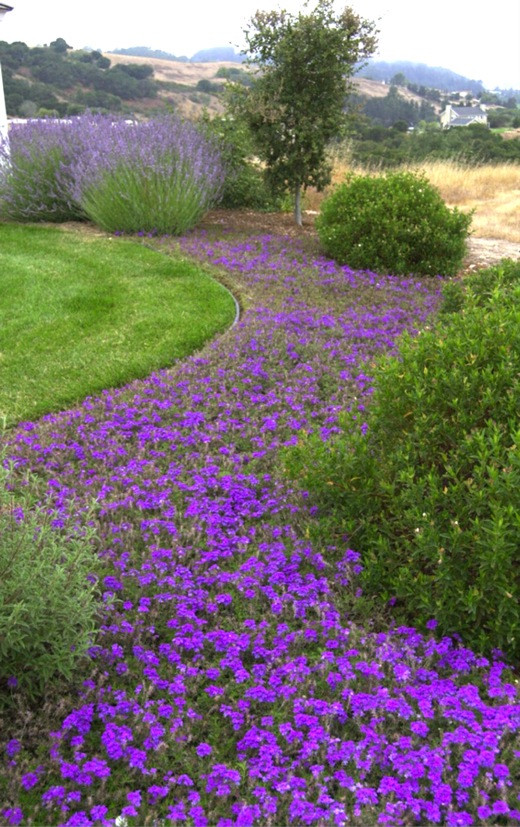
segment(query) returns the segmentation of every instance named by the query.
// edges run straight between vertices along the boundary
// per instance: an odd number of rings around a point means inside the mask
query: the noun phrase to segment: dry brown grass
[[[190,99],[190,91],[160,90],[157,98],[139,101],[139,111],[146,117],[149,112],[154,112],[166,102],[173,105],[177,114],[186,118],[196,120],[201,114],[203,109],[207,109],[211,115],[224,112],[224,106],[218,97],[197,93],[196,88],[198,82],[203,79],[217,82],[215,75],[220,67],[237,67],[238,63],[230,62],[193,63],[115,54],[111,53],[105,53],[113,65],[122,63],[151,65],[154,70],[154,79],[159,81],[182,84],[188,87],[193,87],[194,99]]]
[[[514,242],[520,242],[520,165],[508,163],[475,167],[470,167],[451,161],[433,161],[408,168],[414,171],[423,172],[431,183],[438,189],[448,206],[457,207],[465,212],[474,210],[473,220],[471,230],[474,237],[499,239]],[[348,157],[336,156],[334,160],[332,187],[340,183],[348,172],[368,174],[365,170],[356,168],[348,163]],[[317,212],[324,195],[312,191],[307,194],[307,208]]]
[[[368,98],[383,98],[388,95],[390,88],[388,84],[360,77],[354,77],[352,80],[355,92],[358,94]],[[412,92],[405,87],[399,87],[399,96],[405,100],[420,103],[426,99]],[[433,105],[435,111],[440,111],[442,107],[435,102],[427,101]]]
[[[202,79],[213,80],[220,67],[237,67],[237,63],[224,61],[207,63],[196,63],[175,61],[160,59],[105,53],[105,57],[108,57],[114,66],[120,63],[131,64],[145,64],[154,67],[154,80],[176,82],[195,87],[198,81]]]
[[[520,242],[520,165],[509,163],[476,167],[469,167],[451,162],[434,162],[421,165],[418,169],[423,170],[430,182],[438,188],[443,198],[450,207],[456,206],[465,211],[474,210],[472,229],[473,235],[480,237],[496,238],[514,242]]]

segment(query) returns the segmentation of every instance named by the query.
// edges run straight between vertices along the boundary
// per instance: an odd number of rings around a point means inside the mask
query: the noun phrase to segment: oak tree
[[[330,181],[330,167],[326,155],[327,144],[340,133],[346,117],[345,103],[350,84],[349,79],[357,68],[375,49],[377,43],[375,23],[359,17],[349,6],[336,15],[332,0],[319,0],[314,9],[309,11],[308,4],[296,16],[284,11],[257,11],[245,32],[247,62],[256,68],[256,81],[249,90],[238,90],[230,106],[246,120],[253,133],[259,155],[266,165],[268,177],[277,188],[292,191],[294,198],[294,212],[296,223],[301,225],[301,196],[307,187],[313,186],[320,190]]]

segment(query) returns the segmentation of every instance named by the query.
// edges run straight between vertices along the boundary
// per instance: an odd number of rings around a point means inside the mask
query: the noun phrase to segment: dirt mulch
[[[303,214],[303,227],[296,226],[292,215],[287,213],[262,213],[245,210],[215,210],[208,213],[199,227],[205,229],[208,233],[218,235],[227,234],[238,237],[268,234],[279,234],[301,239],[307,252],[320,254],[320,248],[314,224],[316,214]],[[468,254],[463,264],[461,274],[470,273],[477,269],[490,266],[505,258],[520,260],[520,243],[493,239],[475,238],[471,237],[468,242]]]
[[[282,235],[300,239],[306,252],[311,255],[318,255],[322,254],[314,224],[316,213],[303,213],[303,227],[296,226],[292,213],[265,213],[246,210],[236,210],[218,209],[209,212],[197,226],[198,230],[203,229],[216,238],[229,236],[244,240],[255,235]],[[520,260],[520,243],[495,239],[475,238],[471,237],[468,242],[468,253],[461,270],[461,275],[472,272],[477,269],[490,266],[505,258]],[[68,222],[59,226],[64,229],[81,233],[83,238],[92,240],[102,237],[106,237],[106,233],[91,223]]]
[[[477,269],[490,266],[505,258],[516,260],[520,260],[520,243],[494,239],[478,238],[470,238],[468,242],[468,254],[464,262],[462,273],[472,272]]]

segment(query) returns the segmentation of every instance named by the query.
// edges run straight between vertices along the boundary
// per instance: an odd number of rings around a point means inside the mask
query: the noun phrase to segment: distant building
[[[488,125],[487,112],[483,106],[453,106],[448,104],[445,109],[440,115],[440,122],[443,129],[462,126],[468,126],[472,124],[479,124]]]

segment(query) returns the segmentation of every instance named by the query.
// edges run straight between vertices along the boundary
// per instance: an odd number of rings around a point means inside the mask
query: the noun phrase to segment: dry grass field
[[[212,114],[221,113],[224,108],[219,98],[214,95],[205,95],[196,91],[197,83],[201,80],[207,80],[216,83],[220,82],[215,76],[220,67],[236,67],[240,64],[232,62],[193,63],[140,57],[108,53],[104,53],[115,67],[118,63],[152,65],[154,70],[154,79],[167,84],[179,84],[185,87],[192,87],[194,92],[190,93],[188,88],[184,91],[178,91],[173,88],[164,88],[160,90],[157,99],[152,99],[146,104],[141,100],[139,104],[140,108],[146,110],[156,110],[166,103],[172,104],[177,114],[189,118],[199,118],[204,108]]]
[[[371,80],[367,78],[355,77],[352,80],[355,92],[368,98],[383,98],[387,96],[390,89],[390,85],[377,81]],[[412,92],[405,87],[399,87],[399,96],[410,102],[415,102],[419,104],[426,99]],[[437,112],[442,108],[434,101],[429,101]]]
[[[203,79],[214,80],[219,67],[236,67],[240,64],[233,62],[194,63],[132,56],[109,53],[105,53],[105,57],[109,58],[113,66],[120,63],[129,64],[141,64],[152,65],[154,69],[154,79],[160,81],[166,81],[180,83],[196,87],[197,82]]]
[[[424,172],[429,181],[439,190],[446,203],[451,207],[456,207],[466,212],[474,209],[472,233],[475,238],[492,238],[520,244],[520,165],[510,164],[502,164],[471,167],[448,161],[436,161],[422,164],[409,169]],[[365,170],[352,168],[345,160],[339,158],[334,161],[332,187],[342,181],[347,173],[351,171],[368,175]],[[307,195],[307,209],[317,211],[324,195],[311,191]]]
[[[447,204],[452,207],[456,206],[465,211],[474,209],[472,228],[473,236],[500,239],[513,242],[520,242],[520,165],[508,164],[489,165],[478,167],[465,167],[453,162],[424,163],[421,168],[431,182],[438,188]]]
[[[237,68],[241,65],[236,62],[221,61],[202,63],[195,63],[154,58],[116,54],[107,52],[104,56],[110,59],[112,65],[123,64],[143,64],[152,66],[154,71],[154,79],[164,84],[178,84],[185,88],[181,91],[170,88],[161,88],[158,94],[158,99],[139,100],[139,109],[145,116],[151,111],[156,111],[158,104],[170,103],[179,115],[190,118],[198,118],[205,108],[211,115],[224,112],[222,101],[215,95],[202,95],[196,91],[197,83],[201,80],[207,80],[213,83],[225,83],[215,77],[220,67]],[[371,98],[380,98],[388,95],[389,85],[377,81],[355,77],[353,83],[356,93]],[[419,103],[424,99],[404,88],[399,88],[399,94],[407,100]]]

